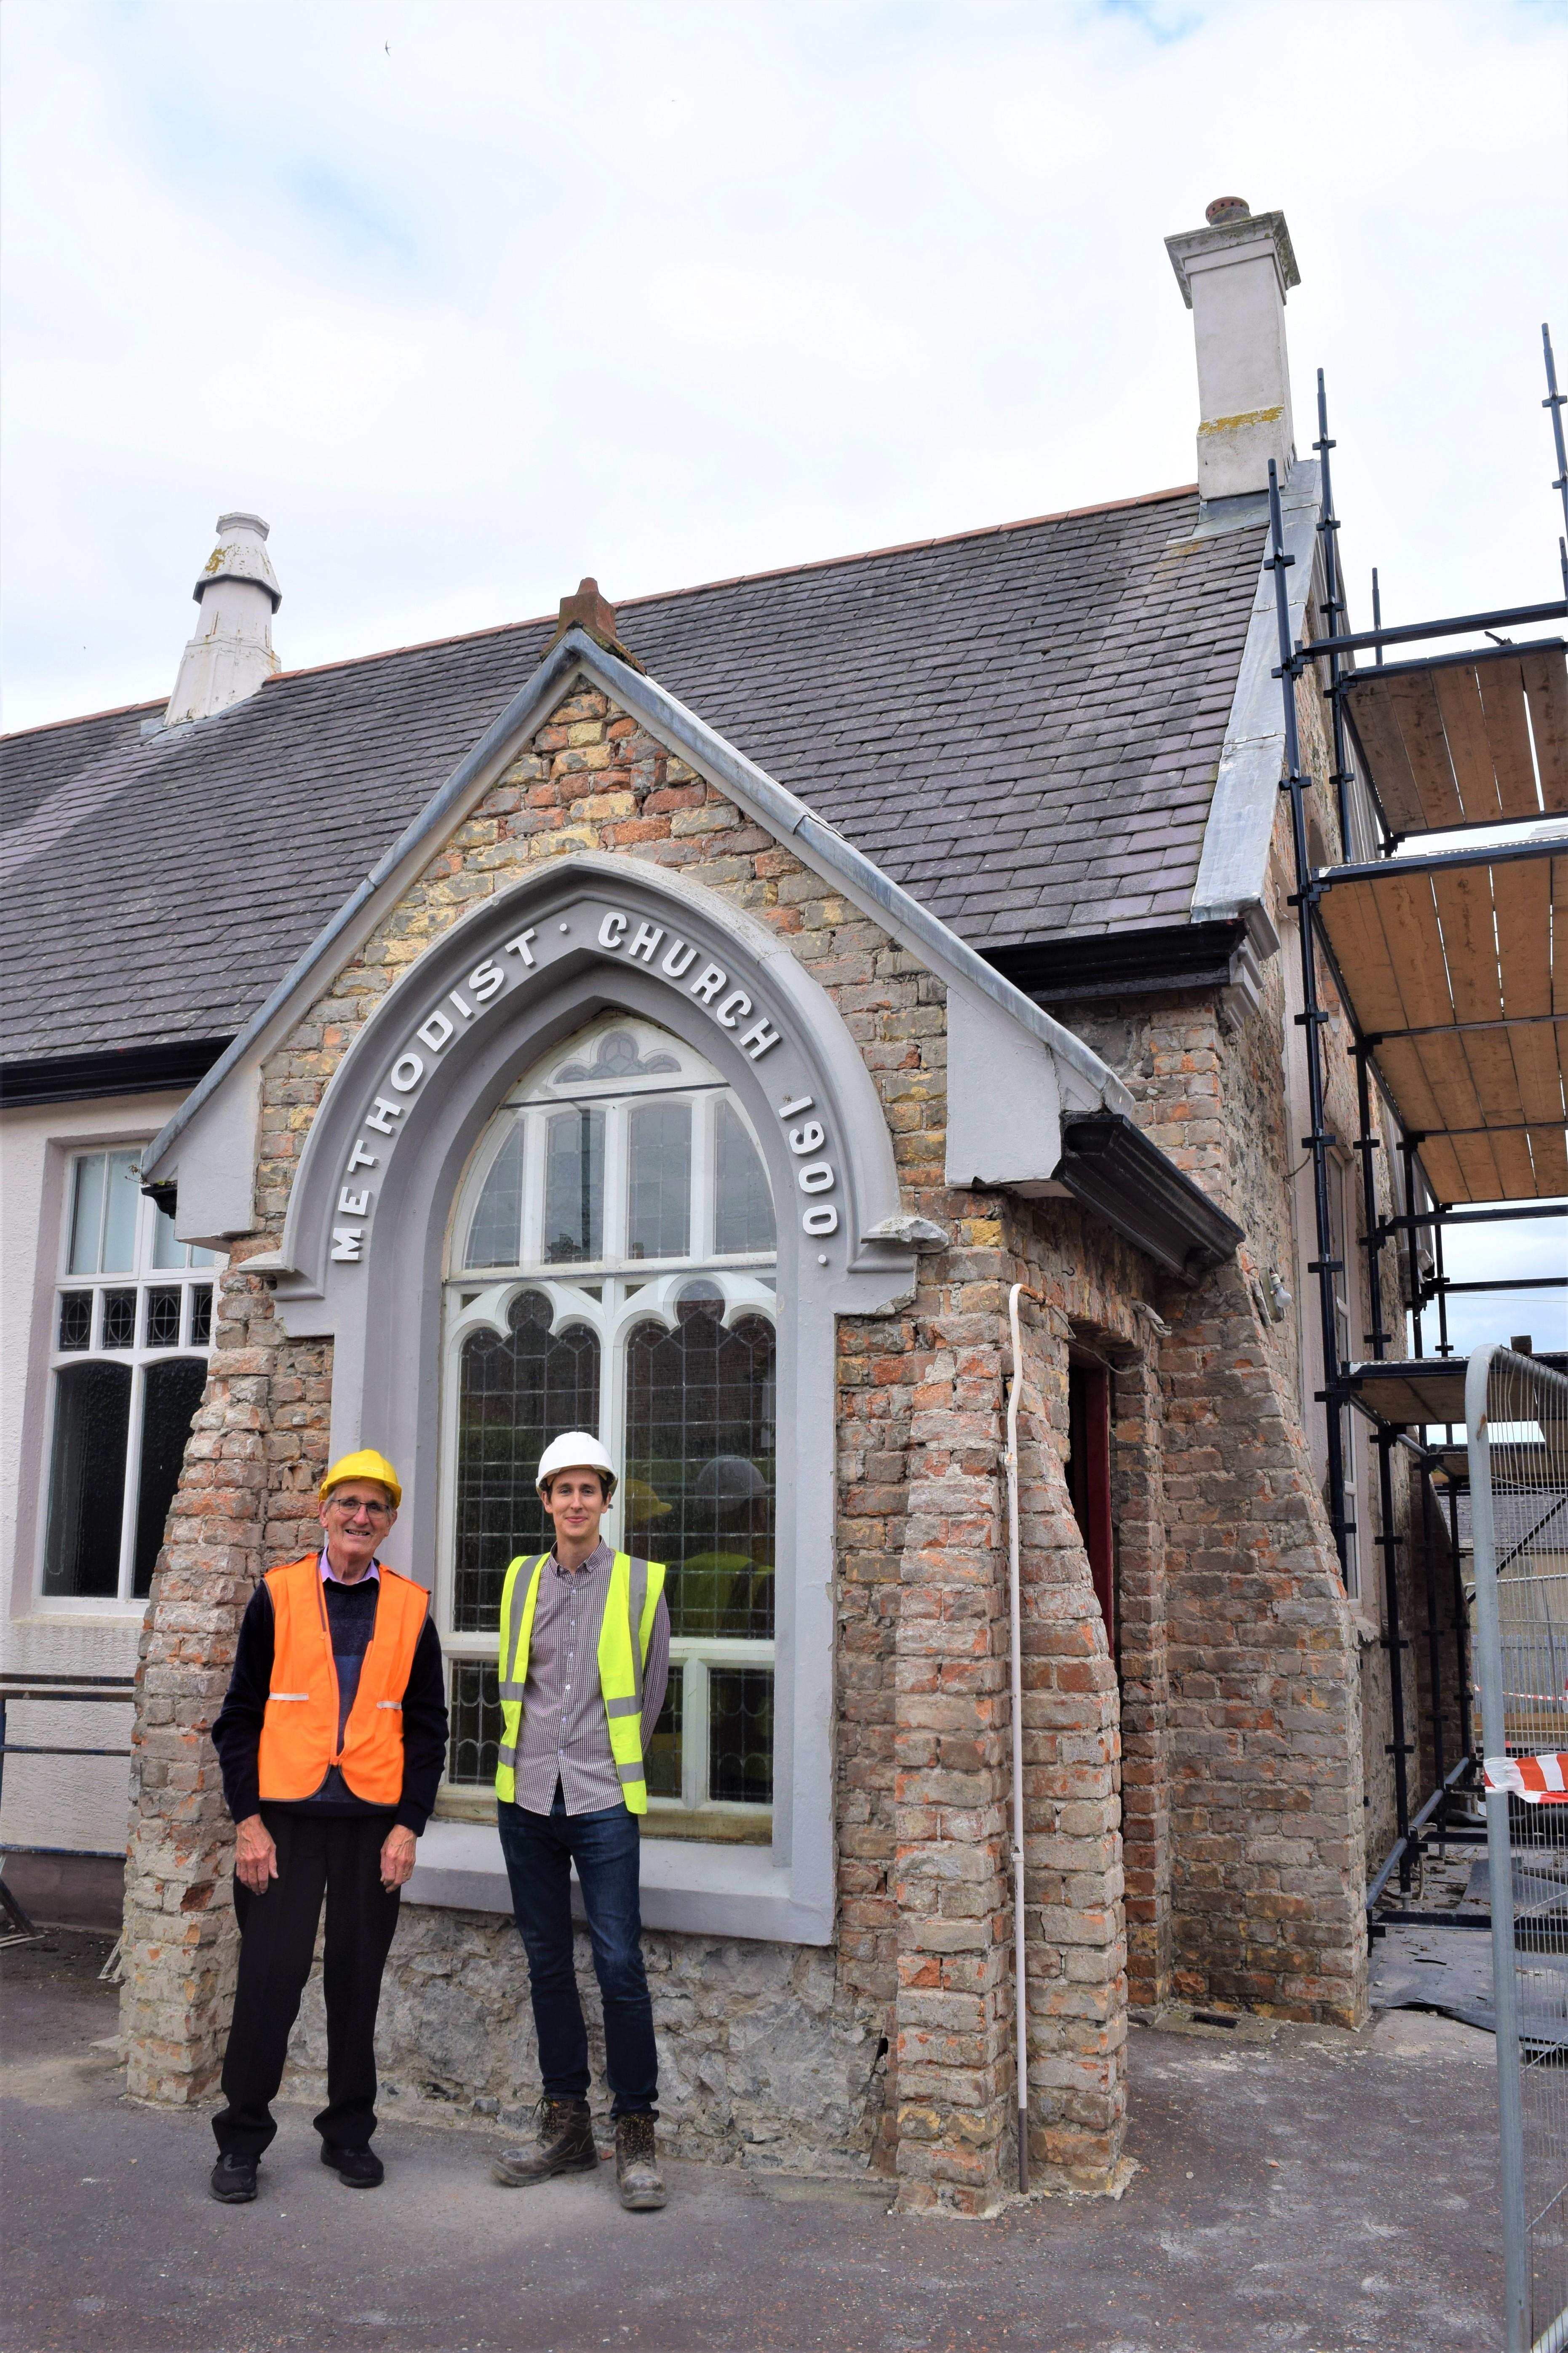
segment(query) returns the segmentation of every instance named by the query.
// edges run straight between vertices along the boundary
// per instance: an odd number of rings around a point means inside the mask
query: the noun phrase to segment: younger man
[[[668,1686],[669,1630],[662,1567],[611,1553],[598,1533],[616,1482],[608,1453],[594,1435],[574,1430],[548,1445],[538,1466],[538,1491],[556,1534],[551,1553],[510,1563],[503,1589],[499,1666],[503,1724],[497,1782],[500,1831],[520,1932],[526,1948],[544,2094],[536,2146],[502,2153],[492,2170],[502,2186],[531,2186],[563,2173],[595,2168],[597,2159],[590,2117],[587,2039],[574,1967],[569,1873],[575,1862],[601,1989],[620,2202],[630,2211],[656,2211],[667,2202],[656,2147],[658,2070],[651,2008],[640,1944],[639,1820],[647,1809],[644,1763]]]

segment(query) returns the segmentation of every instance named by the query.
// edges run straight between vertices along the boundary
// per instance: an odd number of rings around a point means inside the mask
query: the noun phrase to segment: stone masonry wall
[[[189,2100],[209,2094],[219,2060],[232,1959],[228,1829],[206,1731],[222,1696],[239,1618],[257,1575],[308,1547],[327,1441],[331,1349],[287,1340],[246,1260],[277,1244],[300,1150],[330,1078],[380,993],[457,913],[535,860],[595,847],[677,866],[779,930],[835,999],[883,1096],[907,1207],[944,1223],[953,1238],[903,1314],[841,1326],[838,1783],[843,1936],[828,1952],[667,1937],[649,1939],[676,2146],[690,2152],[896,2166],[904,2205],[974,2212],[994,2207],[1008,2175],[1011,2044],[1005,1984],[1011,1917],[1005,1831],[1005,1556],[1000,1459],[1007,1280],[1014,1270],[997,1202],[942,1187],[945,1020],[942,984],[603,697],[584,691],[564,703],[302,1020],[264,1071],[256,1230],[234,1250],[208,1389],[191,1442],[143,1631],[123,2009],[137,2095]],[[1114,1688],[1101,1660],[1072,1701],[1093,1754],[1061,1747],[1058,1787],[1040,1792],[1053,1900],[1042,1903],[1030,1976],[1090,1991],[1047,1998],[1054,2040],[1037,2098],[1043,2158],[1087,2182],[1110,2178],[1122,2116]],[[506,1924],[407,1905],[388,1968],[384,2062],[402,2097],[505,2110],[529,2095],[524,1969]],[[1077,1232],[1070,1269],[1056,1269],[1043,1228],[1026,1262],[1041,1285],[1110,1324],[1141,1262]],[[1073,1674],[1094,1658],[1087,1567],[1062,1520],[1058,1456],[1051,1503],[1056,1575],[1074,1587]],[[308,2077],[318,2032],[307,2010],[295,2053]],[[1088,1776],[1095,1794],[1081,1822],[1065,1791]]]
[[[238,1243],[216,1285],[214,1356],[170,1513],[141,1639],[132,1759],[121,2009],[132,2096],[169,2101],[203,2100],[215,2087],[221,2061],[221,2026],[232,2000],[235,1941],[230,1889],[232,1835],[208,1731],[226,1687],[240,1619],[259,1575],[306,1548],[300,1525],[325,1462],[330,1407],[331,1345],[285,1342],[273,1315],[270,1291],[243,1268],[262,1242]]]
[[[1128,1811],[1122,1727],[1127,1705],[1068,1487],[1069,1345],[1087,1343],[1117,1366],[1113,1418],[1124,1430],[1138,1419],[1137,1393],[1147,1378],[1153,1328],[1142,1293],[1151,1285],[1142,1260],[1065,1203],[1018,1204],[1010,1235],[1037,1303],[1020,1303],[1024,1341],[1019,1429],[1031,2158],[1032,2179],[1051,2187],[1119,2189],[1126,2112],[1126,2015],[1129,1995],[1124,1817]],[[1132,1451],[1118,1444],[1114,1490],[1118,1591],[1136,1589],[1161,1549],[1147,1540],[1152,1492]],[[1127,1829],[1142,1883],[1158,1878],[1158,1797],[1140,1778]],[[1141,1682],[1131,1699],[1139,1772],[1153,1759]]]
[[[1122,1832],[1130,2005],[1150,2012],[1172,1998],[1173,1982],[1169,1651],[1163,1463],[1163,1398],[1155,1360],[1112,1341],[1100,1350],[1112,1363],[1111,1503],[1116,1533],[1116,1610],[1117,1665],[1121,1689]]]
[[[1163,1964],[1163,1917],[1140,1923],[1139,2000],[1182,1998],[1324,2019],[1358,2020],[1364,2009],[1365,1954],[1359,1891],[1364,1870],[1359,1626],[1343,1592],[1302,1419],[1295,1315],[1278,1320],[1269,1303],[1270,1276],[1297,1290],[1288,1181],[1293,1143],[1282,1082],[1286,1011],[1284,978],[1277,958],[1266,968],[1260,1004],[1237,1015],[1203,993],[1059,1008],[1063,1017],[1118,1069],[1137,1099],[1140,1124],[1246,1229],[1238,1257],[1191,1293],[1169,1284],[1159,1303],[1174,1331],[1161,1353],[1165,1652],[1149,1657],[1151,1734],[1158,1720],[1162,1671],[1169,1765],[1170,1962]]]
[[[1125,1951],[1121,1913],[1118,1710],[1114,1671],[1062,1470],[1067,1440],[1065,1339],[1076,1314],[1129,1326],[1142,1271],[1132,1252],[1057,1206],[997,1208],[949,1195],[944,1205],[963,1247],[962,1281],[952,1281],[958,1249],[945,1258],[914,1397],[897,1642],[896,1797],[900,1977],[896,2042],[898,2160],[902,2207],[984,2213],[1016,2179],[1012,2127],[1016,2107],[1012,1937],[1009,1644],[1004,1461],[1008,1284],[1021,1279],[1043,1297],[1045,1339],[1033,1333],[1026,1353],[1020,1432],[1030,2139],[1036,2180],[1097,2190],[1117,2184],[1125,2117]]]
[[[862,2174],[880,2152],[888,2048],[877,2012],[868,2010],[827,1949],[644,1931],[644,1945],[659,2056],[660,2135],[688,2159],[799,2172]],[[493,2122],[514,2137],[527,2131],[541,2091],[525,1957],[510,1917],[405,1905],[384,1982],[377,2032],[382,2113],[388,2117]],[[291,2048],[289,2094],[320,2104],[326,2095],[325,2019],[319,1968],[310,1985]],[[601,2003],[585,1929],[578,1928],[575,1955],[601,2131],[608,2134]]]
[[[1180,1998],[1353,2026],[1365,2015],[1365,1961],[1359,1694],[1354,1639],[1290,1399],[1281,1397],[1258,1338],[1255,1311],[1239,1269],[1219,1270],[1195,1295],[1168,1302],[1173,1335],[1161,1354],[1165,1403],[1174,1987]]]

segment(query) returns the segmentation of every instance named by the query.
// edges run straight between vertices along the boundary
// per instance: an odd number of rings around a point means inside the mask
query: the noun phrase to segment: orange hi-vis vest
[[[373,1805],[395,1806],[402,1796],[404,1756],[401,1706],[430,1598],[426,1589],[380,1565],[376,1613],[340,1752],[338,1746],[340,1692],[318,1555],[312,1554],[266,1575],[274,1612],[274,1660],[258,1752],[259,1795],[264,1801],[297,1802],[315,1795],[335,1764],[353,1795]]]

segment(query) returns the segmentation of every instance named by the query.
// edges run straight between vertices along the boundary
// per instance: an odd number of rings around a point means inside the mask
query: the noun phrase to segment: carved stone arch
[[[885,1313],[912,1293],[915,1261],[906,1239],[875,1237],[901,1212],[891,1141],[877,1089],[833,1001],[773,934],[708,891],[638,860],[589,852],[559,860],[495,894],[433,943],[370,1017],[328,1086],[300,1158],[276,1277],[279,1317],[290,1335],[333,1338],[332,1453],[374,1442],[399,1464],[405,1501],[386,1556],[427,1582],[437,1543],[441,1289],[451,1213],[471,1156],[509,1088],[528,1066],[602,1013],[618,1009],[656,1022],[705,1055],[744,1103],[767,1164],[778,1215],[778,1426],[793,1471],[779,1494],[774,1865],[791,1872],[775,1932],[825,1942],[833,1928],[830,1725],[835,1495],[835,1317]]]

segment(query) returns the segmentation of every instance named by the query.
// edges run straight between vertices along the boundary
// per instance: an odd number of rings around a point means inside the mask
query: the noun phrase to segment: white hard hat
[[[726,1504],[754,1501],[766,1497],[766,1481],[752,1461],[738,1456],[725,1455],[715,1458],[704,1466],[696,1482],[696,1493],[701,1499]]]
[[[603,1474],[606,1494],[612,1492],[617,1481],[610,1455],[596,1436],[579,1430],[558,1436],[547,1445],[539,1461],[536,1483],[542,1492],[547,1479],[566,1469],[592,1468]]]

